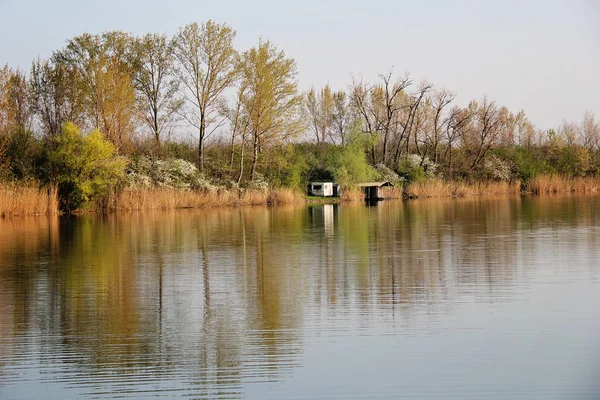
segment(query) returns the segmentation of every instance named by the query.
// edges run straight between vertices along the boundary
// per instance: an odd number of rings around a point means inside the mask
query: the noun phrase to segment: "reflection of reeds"
[[[57,215],[59,209],[57,192],[55,188],[40,188],[34,184],[0,184],[0,217],[34,215]]]
[[[117,195],[113,195],[108,202],[108,210],[114,211],[161,210],[189,208],[204,208],[249,205],[287,204],[304,201],[303,195],[290,189],[275,189],[269,192],[253,191],[244,191],[240,193],[233,191],[206,192],[198,191],[188,191],[169,188],[127,188]],[[102,206],[98,205],[97,210]]]
[[[519,181],[510,183],[508,182],[502,182],[486,181],[470,183],[459,182],[438,180],[430,180],[422,182],[415,182],[408,185],[405,190],[406,197],[462,197],[472,195],[480,195],[515,194],[521,192],[521,184]]]
[[[596,192],[600,186],[600,178],[596,177],[588,177],[570,178],[558,175],[544,175],[533,178],[529,183],[528,190],[532,193],[536,194],[566,192]]]

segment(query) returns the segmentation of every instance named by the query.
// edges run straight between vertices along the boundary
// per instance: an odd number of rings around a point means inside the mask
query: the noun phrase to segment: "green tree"
[[[298,130],[297,117],[302,98],[298,94],[298,89],[296,63],[292,58],[287,58],[283,51],[278,51],[276,47],[268,41],[259,40],[258,46],[247,51],[243,54],[241,62],[242,86],[246,88],[243,100],[244,109],[248,116],[249,126],[253,141],[253,156],[251,174],[251,180],[254,180],[260,151],[262,147],[270,143],[295,134]]]
[[[84,137],[76,125],[68,122],[63,128],[62,133],[53,137],[47,156],[50,178],[53,183],[58,185],[61,208],[67,212],[72,212],[87,201],[106,195],[124,178],[125,160],[117,156],[115,147],[110,141],[106,140],[98,130],[93,131]]]
[[[368,163],[365,149],[370,147],[370,137],[360,131],[360,126],[356,124],[351,134],[348,145],[339,149],[339,151],[331,152],[326,162],[326,167],[332,174],[336,182],[345,187],[353,187],[359,183],[375,179],[378,175],[376,170]]]

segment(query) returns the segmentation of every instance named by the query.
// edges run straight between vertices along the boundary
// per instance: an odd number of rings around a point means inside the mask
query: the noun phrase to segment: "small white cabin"
[[[309,189],[309,194],[315,196],[330,197],[334,195],[334,184],[331,182],[311,182]]]

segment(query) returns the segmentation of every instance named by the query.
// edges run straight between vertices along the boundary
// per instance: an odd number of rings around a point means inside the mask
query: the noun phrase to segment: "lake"
[[[376,207],[362,204],[198,210],[57,218],[20,218],[0,220],[0,399],[72,399],[141,398],[249,399],[600,399],[600,195],[380,202]]]

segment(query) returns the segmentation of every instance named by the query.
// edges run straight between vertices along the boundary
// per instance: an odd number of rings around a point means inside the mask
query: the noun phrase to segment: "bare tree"
[[[451,120],[450,118],[452,114],[447,115],[443,114],[446,109],[452,102],[455,98],[456,95],[445,89],[436,92],[432,97],[433,119],[433,124],[430,137],[428,138],[431,146],[431,150],[433,157],[433,162],[437,164],[439,161],[439,151],[440,143],[448,125]]]
[[[462,108],[458,106],[454,106],[450,111],[448,117],[448,122],[445,129],[444,137],[446,144],[446,149],[443,157],[447,160],[448,171],[452,174],[453,168],[453,145],[458,141],[462,140],[462,137],[465,131],[469,126],[472,115],[468,108]]]
[[[63,124],[70,121],[78,125],[83,123],[82,93],[74,82],[76,81],[76,74],[74,70],[54,58],[43,61],[39,59],[33,62],[30,76],[31,100],[32,109],[42,126],[43,132],[46,137],[51,137],[60,133]]]
[[[136,102],[143,121],[152,134],[158,146],[160,146],[164,132],[170,130],[175,122],[177,114],[183,105],[183,101],[177,96],[179,86],[178,82],[174,77],[174,61],[173,48],[166,35],[146,34],[145,36],[133,39],[131,44],[130,61],[132,73],[132,78],[136,93]]]
[[[174,53],[179,63],[177,72],[183,86],[183,96],[189,107],[188,111],[181,114],[187,121],[198,130],[199,135],[198,144],[198,168],[203,171],[205,139],[221,125],[219,111],[222,105],[222,95],[225,90],[233,85],[238,76],[238,72],[235,67],[237,54],[233,46],[235,31],[226,24],[219,24],[210,20],[200,25],[195,23],[187,25],[179,31],[174,40]]]
[[[339,142],[343,146],[347,145],[349,130],[355,119],[348,101],[348,97],[342,90],[333,94],[332,126],[332,129],[330,135],[332,143]]]
[[[471,171],[476,168],[492,146],[498,143],[498,140],[504,132],[508,122],[509,112],[505,107],[499,108],[494,101],[489,101],[485,96],[480,103],[472,101],[469,107],[473,117],[471,121],[471,134],[463,137],[470,153],[472,154],[472,161],[470,167]]]
[[[589,150],[595,152],[600,149],[600,124],[596,121],[594,113],[588,110],[584,114],[582,121],[580,125],[580,134],[582,145]]]
[[[394,80],[392,70],[385,75],[379,74],[382,84],[370,86],[359,82],[353,81],[351,93],[351,101],[363,119],[365,130],[371,137],[371,157],[374,163],[378,163],[380,159],[377,155],[376,146],[381,139],[381,162],[385,164],[388,162],[388,155],[391,142],[393,138],[398,136],[400,113],[404,107],[403,101],[406,89],[413,83],[408,74]]]
[[[397,165],[404,148],[405,154],[409,154],[410,137],[413,132],[413,127],[416,114],[421,103],[427,94],[433,87],[429,82],[422,82],[415,93],[407,96],[403,108],[404,112],[399,121],[400,128],[396,136],[395,141],[394,165]]]

